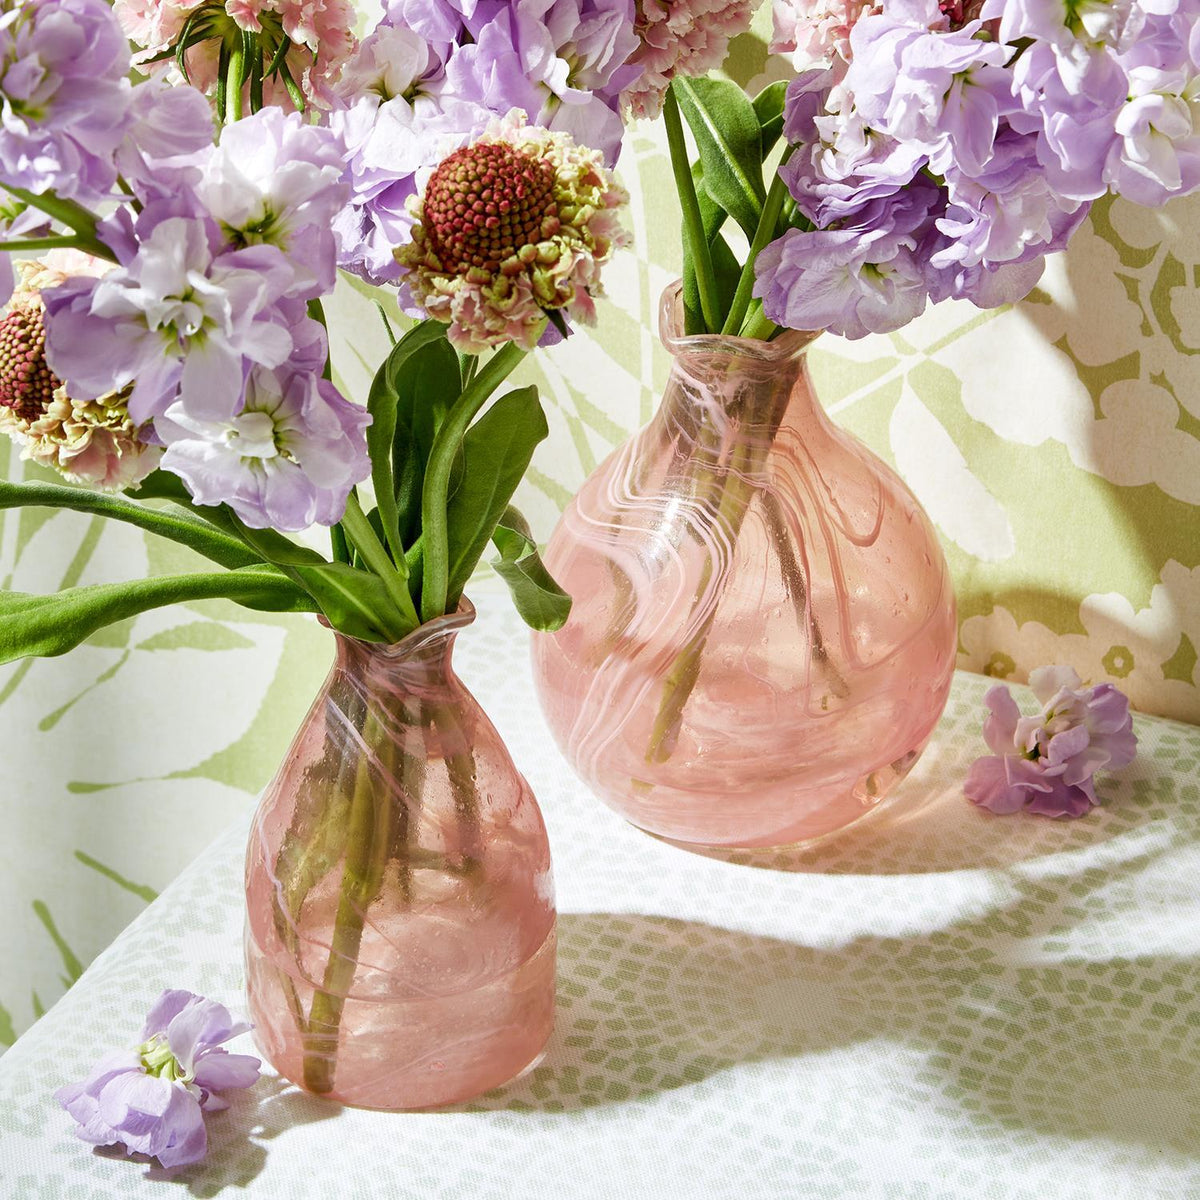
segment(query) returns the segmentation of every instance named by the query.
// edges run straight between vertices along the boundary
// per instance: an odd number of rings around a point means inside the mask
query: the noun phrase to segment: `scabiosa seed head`
[[[465,273],[473,267],[492,274],[527,245],[535,245],[557,233],[560,225],[555,194],[555,172],[552,164],[505,143],[476,143],[452,152],[437,168],[427,184],[423,206],[429,250],[446,270]]]
[[[10,410],[23,420],[32,422],[38,419],[51,405],[55,391],[61,384],[46,361],[44,316],[40,303],[16,300],[0,321],[0,405]]]
[[[119,490],[137,483],[155,468],[163,450],[142,440],[142,430],[130,419],[127,403],[131,387],[93,399],[75,400],[46,360],[45,311],[40,292],[63,284],[68,278],[104,274],[110,265],[76,250],[53,250],[43,259],[23,260],[16,265],[19,281],[7,310],[0,319],[0,431],[22,446],[21,458],[58,471],[69,481],[107,490]]]
[[[586,324],[594,321],[594,299],[602,293],[601,268],[627,240],[617,217],[628,196],[615,182],[600,153],[576,144],[568,134],[526,125],[524,115],[516,109],[475,142],[448,155],[432,174],[422,197],[414,202],[412,240],[395,251],[396,260],[406,271],[401,291],[414,309],[449,323],[449,338],[463,351],[473,353],[511,341],[531,350],[544,334],[550,313],[560,312]]]

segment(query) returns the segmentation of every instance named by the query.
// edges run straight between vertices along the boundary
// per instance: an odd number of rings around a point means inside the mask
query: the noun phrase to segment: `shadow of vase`
[[[542,1062],[527,1075],[459,1110],[469,1112],[563,1113],[644,1100],[669,1091],[699,1087],[721,1074],[776,1060],[826,1057],[841,1050],[873,1070],[890,1058],[889,1100],[933,1107],[954,1118],[1082,1140],[1098,1136],[1163,1155],[1190,1154],[1200,1103],[1200,1032],[1191,1016],[1200,970],[1195,960],[1155,954],[1098,961],[1046,954],[1043,948],[1077,924],[1087,900],[1153,864],[1153,851],[1120,867],[1084,871],[1066,891],[1035,881],[1018,881],[1012,901],[981,916],[913,937],[861,937],[833,950],[662,916],[598,913],[561,915],[558,1026]],[[904,1046],[898,1059],[886,1046]]]

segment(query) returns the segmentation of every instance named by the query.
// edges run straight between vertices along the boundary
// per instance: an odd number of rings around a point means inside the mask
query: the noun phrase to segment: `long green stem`
[[[777,495],[772,490],[765,490],[762,499],[768,530],[780,562],[781,572],[791,597],[798,629],[807,627],[812,660],[824,675],[834,696],[842,700],[849,695],[849,688],[842,674],[830,657],[818,619],[812,611],[806,577],[801,567],[783,508]]]
[[[433,706],[433,717],[438,733],[453,797],[461,841],[462,867],[469,869],[479,862],[481,854],[478,799],[475,783],[476,765],[469,738],[462,738],[461,726],[452,708],[444,703]]]
[[[391,840],[393,798],[389,790],[373,781],[371,768],[375,746],[392,743],[386,735],[377,739],[378,718],[368,710],[362,733],[364,744],[360,753],[348,820],[345,857],[339,901],[330,944],[330,951],[320,989],[314,995],[308,1023],[303,1071],[305,1087],[321,1095],[333,1089],[342,1012],[358,966],[358,957],[368,909],[382,886]]]
[[[784,202],[788,195],[786,185],[777,173],[771,185],[744,265],[741,272],[729,313],[721,330],[722,334],[737,334],[741,328],[751,301],[755,279],[755,266],[758,255],[775,236],[778,221]]]
[[[682,209],[685,252],[693,264],[700,301],[702,317],[706,332],[716,332],[721,326],[718,313],[716,279],[709,245],[704,233],[704,226],[687,152],[678,102],[669,87],[664,98],[663,111],[672,168]]]
[[[240,36],[237,41],[230,47],[227,76],[217,84],[226,88],[226,119],[230,124],[242,118],[242,96],[245,79],[245,48]]]
[[[75,231],[79,238],[78,247],[93,255],[116,263],[116,255],[98,237],[98,221],[96,216],[77,202],[63,199],[51,194],[37,194],[0,181],[0,186],[29,206],[41,211]]]
[[[352,492],[349,496],[342,524],[348,537],[366,564],[381,580],[403,619],[410,627],[402,632],[409,632],[421,623],[404,578],[407,569],[402,563],[394,564],[363,512],[357,496]]]
[[[756,305],[741,329],[740,336],[746,338],[766,341],[771,339],[780,329],[775,323],[765,316],[760,303]]]
[[[672,755],[679,732],[684,710],[698,680],[706,644],[715,620],[719,599],[714,597],[689,641],[674,661],[664,681],[663,695],[654,723],[646,756],[647,762],[664,762]],[[744,442],[735,450],[723,478],[717,477],[715,483],[721,497],[712,523],[723,530],[728,544],[735,548],[741,527],[757,489],[747,478],[753,463],[756,447]],[[715,566],[711,552],[706,559],[694,593],[692,611],[698,613],[708,591]]]
[[[526,352],[514,343],[507,343],[482,367],[451,408],[435,437],[426,467],[422,492],[422,529],[424,545],[423,572],[421,595],[421,616],[424,622],[445,614],[449,585],[449,542],[447,512],[449,485],[454,461],[466,432],[474,418],[495,389],[516,368]]]
[[[82,242],[79,237],[70,235],[40,238],[0,241],[0,251],[9,252],[41,251],[57,248],[82,248]]]

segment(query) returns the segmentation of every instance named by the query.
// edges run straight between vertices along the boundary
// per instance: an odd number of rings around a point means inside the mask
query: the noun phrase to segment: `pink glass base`
[[[333,1089],[323,1095],[345,1105],[390,1111],[436,1108],[468,1101],[521,1075],[542,1056],[554,1026],[555,936],[553,929],[540,950],[515,970],[466,992],[401,1001],[348,1000],[343,1010],[341,1040]],[[255,970],[254,963],[264,961],[252,952],[248,955],[251,1007],[259,1020],[253,1037],[261,1052],[285,1078],[304,1080],[305,1048],[271,969]],[[430,953],[439,953],[437,930],[431,930]],[[311,1005],[312,989],[299,992],[305,1003]]]

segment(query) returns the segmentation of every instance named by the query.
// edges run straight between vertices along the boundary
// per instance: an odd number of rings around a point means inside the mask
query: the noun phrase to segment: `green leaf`
[[[536,387],[528,386],[505,394],[467,430],[462,442],[463,472],[461,485],[447,506],[448,552],[448,608],[456,606],[462,592],[530,462],[535,447],[549,434]]]
[[[552,632],[564,626],[570,612],[572,600],[552,577],[542,561],[528,524],[520,512],[509,505],[491,537],[501,555],[491,565],[509,586],[517,612],[530,627],[543,632]]]
[[[396,432],[399,383],[408,361],[423,347],[438,340],[445,341],[446,325],[428,319],[407,332],[392,349],[377,373],[370,389],[367,406],[372,418],[372,424],[367,430],[367,441],[372,467],[372,479],[386,540],[395,561],[402,561],[403,545],[400,535],[396,495],[396,486],[392,470],[392,446]]]
[[[761,153],[764,159],[782,135],[783,129],[783,112],[788,82],[781,79],[766,86],[753,100],[753,108],[760,125]]]
[[[33,506],[74,510],[122,521],[185,545],[222,566],[232,569],[261,563],[261,558],[234,537],[221,533],[204,521],[188,514],[150,508],[122,497],[93,492],[85,489],[34,482],[14,483],[0,481],[0,509]]]
[[[727,312],[734,297],[741,274],[741,266],[722,234],[716,233],[710,243],[710,255],[713,266],[718,302],[722,312]],[[684,300],[685,306],[699,303],[698,291],[694,275],[685,265],[684,282]]]
[[[748,237],[753,237],[766,193],[762,175],[763,151],[759,120],[752,104],[739,86],[729,81],[714,78],[677,76],[672,84],[682,111],[693,132],[702,165],[705,188],[710,198],[724,209],[746,232]]]
[[[462,387],[458,356],[448,341],[444,338],[425,345],[406,362],[404,371],[396,378],[396,419],[391,451],[400,534],[406,548],[419,536],[421,528],[421,498],[426,466],[437,431],[449,410],[461,394]],[[460,459],[451,474],[449,495],[456,490],[461,474]]]
[[[338,631],[363,640],[387,642],[395,640],[387,626],[388,617],[396,615],[396,608],[379,576],[341,562],[331,563],[314,550],[298,545],[273,529],[248,529],[226,506],[201,508],[194,506],[181,481],[173,475],[160,471],[152,474],[134,494],[169,498],[235,536],[268,563],[278,567],[309,595],[313,603],[298,611],[321,611]]]
[[[713,200],[704,187],[703,164],[698,160],[692,164],[692,171],[706,239],[710,243],[723,226],[728,216],[724,209]]]
[[[157,607],[202,599],[227,598],[250,608],[264,611],[297,612],[314,610],[311,599],[275,569],[261,565],[232,571],[163,576],[122,583],[74,587],[46,596],[7,591],[0,593],[0,663],[28,656],[55,656],[71,650],[100,628]]]
[[[320,565],[299,566],[294,569],[295,574],[333,627],[349,636],[368,641],[390,643],[405,633],[391,623],[400,620],[396,606],[380,577],[372,572],[355,568],[342,563],[324,563]]]
[[[254,644],[252,640],[216,621],[195,621],[172,627],[161,631],[138,643],[136,648],[145,651],[191,649],[209,652],[216,652],[252,648]]]

